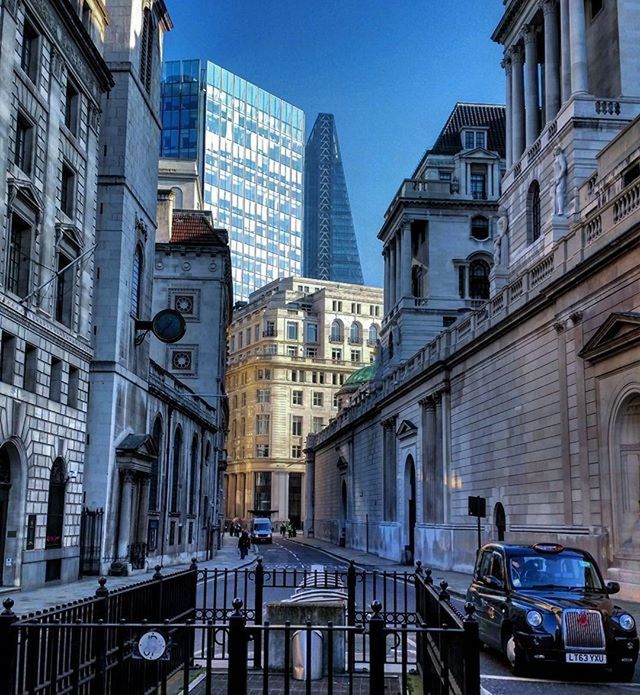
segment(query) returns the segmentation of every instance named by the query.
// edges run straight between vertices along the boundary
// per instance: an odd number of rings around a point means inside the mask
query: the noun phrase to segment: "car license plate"
[[[598,664],[607,664],[607,659],[606,654],[573,653],[568,653],[566,656],[566,662],[569,663]]]

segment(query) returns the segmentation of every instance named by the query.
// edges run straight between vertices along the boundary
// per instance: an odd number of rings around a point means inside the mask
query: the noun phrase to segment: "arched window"
[[[151,468],[149,490],[149,511],[157,511],[158,507],[158,501],[157,496],[159,471],[163,448],[163,435],[162,420],[159,414],[155,420],[152,433],[152,438],[158,453],[158,458],[152,461]]]
[[[376,344],[378,337],[378,326],[375,324],[371,324],[368,331],[368,340],[370,347]]]
[[[541,236],[541,222],[540,199],[540,188],[537,181],[533,181],[529,188],[527,199],[527,216],[528,238],[529,244],[534,242]]]
[[[133,314],[136,318],[140,318],[142,299],[142,284],[143,262],[143,255],[142,248],[138,244],[134,254],[132,272],[131,297],[131,309]]]
[[[358,344],[362,342],[362,329],[360,323],[355,322],[351,324],[350,333],[350,343]]]
[[[472,260],[469,266],[469,291],[471,299],[489,299],[489,289],[490,285],[489,281],[490,265],[485,261],[480,259]]]
[[[153,56],[155,44],[155,39],[156,29],[151,9],[145,7],[143,18],[141,41],[140,76],[142,82],[148,94],[152,93],[151,92],[153,65]]]
[[[198,451],[198,438],[195,434],[192,440],[190,459],[189,486],[188,513],[193,515],[195,512],[195,505],[196,491],[197,475],[198,465],[197,467]]]
[[[66,478],[65,473],[65,466],[62,458],[57,458],[54,462],[50,474],[47,514],[46,539],[45,548],[58,548],[62,547],[62,539],[64,515],[65,493]]]
[[[172,476],[171,487],[170,512],[178,512],[181,464],[182,450],[182,429],[177,426],[174,436],[172,458]]]
[[[342,331],[342,325],[340,321],[334,320],[331,325],[330,330],[330,340],[335,342],[339,342],[343,340]]]
[[[471,223],[471,234],[474,239],[481,241],[487,240],[489,236],[489,220],[483,216],[479,215],[473,217]]]

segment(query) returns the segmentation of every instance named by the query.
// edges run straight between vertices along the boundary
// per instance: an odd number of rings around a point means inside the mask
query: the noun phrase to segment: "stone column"
[[[512,76],[512,155],[514,164],[519,160],[524,150],[525,135],[524,120],[524,91],[523,68],[523,62],[522,49],[518,46],[511,48]]]
[[[531,146],[538,137],[540,118],[538,74],[537,49],[537,31],[535,25],[527,25],[524,30],[523,36],[524,40],[525,50],[526,88],[525,94],[526,126],[526,143],[527,147]]]
[[[384,303],[384,307],[383,311],[385,315],[390,312],[390,308],[389,293],[390,289],[389,284],[390,280],[389,255],[388,249],[383,250],[384,276],[384,285],[383,289]]]
[[[117,559],[128,561],[128,551],[130,540],[131,522],[133,487],[133,474],[129,471],[123,471],[121,474],[121,497],[117,553]]]
[[[395,302],[396,304],[401,300],[402,294],[402,266],[401,243],[400,235],[397,229],[394,238],[395,266]]]
[[[542,7],[544,15],[545,71],[545,103],[546,121],[551,122],[558,113],[560,106],[560,78],[559,55],[559,33],[557,0],[544,0]]]
[[[436,430],[435,421],[435,406],[434,402],[431,398],[427,398],[419,402],[422,407],[423,437],[422,437],[423,505],[423,521],[427,523],[435,521],[435,510],[434,506],[435,496],[435,434]]]
[[[511,59],[506,55],[501,64],[505,71],[506,81],[506,156],[506,165],[508,170],[513,165],[512,147],[512,89],[511,74],[512,72]]]
[[[560,36],[561,58],[561,103],[565,103],[569,98],[571,94],[571,68],[570,45],[569,8],[569,0],[560,0]]]
[[[147,526],[149,503],[150,477],[144,477],[139,480],[140,495],[139,504],[139,509],[137,527],[137,535],[136,540],[140,543],[145,543],[147,538]]]
[[[402,268],[401,277],[401,297],[411,297],[412,273],[412,254],[411,231],[411,222],[407,221],[403,223],[401,231],[401,264]]]
[[[389,312],[393,309],[396,303],[396,293],[395,289],[396,285],[396,262],[395,243],[395,239],[393,236],[388,245],[389,265],[389,288],[388,292],[389,298]]]
[[[442,396],[438,393],[433,396],[435,407],[435,430],[434,437],[435,441],[434,452],[434,521],[441,524],[444,520],[444,497],[445,493],[444,482],[443,443],[443,433]]]
[[[586,24],[584,0],[569,0],[570,45],[571,63],[571,72],[572,94],[588,94],[588,61],[586,39]]]
[[[315,452],[311,449],[305,449],[306,459],[306,470],[304,478],[305,494],[305,508],[304,535],[308,537],[313,537],[314,533],[315,501]]]
[[[465,299],[470,298],[470,268],[469,264],[464,264],[464,287]]]

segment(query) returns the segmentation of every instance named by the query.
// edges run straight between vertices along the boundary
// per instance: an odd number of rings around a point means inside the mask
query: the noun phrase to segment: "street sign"
[[[139,658],[151,661],[165,660],[169,660],[170,656],[166,641],[161,633],[151,630],[142,635],[138,641],[138,655],[134,654],[134,658]]]
[[[486,498],[478,496],[468,496],[468,515],[480,518],[486,518]]]

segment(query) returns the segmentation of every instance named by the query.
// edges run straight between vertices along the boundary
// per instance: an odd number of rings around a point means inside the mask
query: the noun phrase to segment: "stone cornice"
[[[512,26],[514,21],[519,15],[521,11],[528,1],[529,0],[511,0],[505,12],[498,25],[492,34],[491,38],[494,42],[503,43],[505,38]]]

